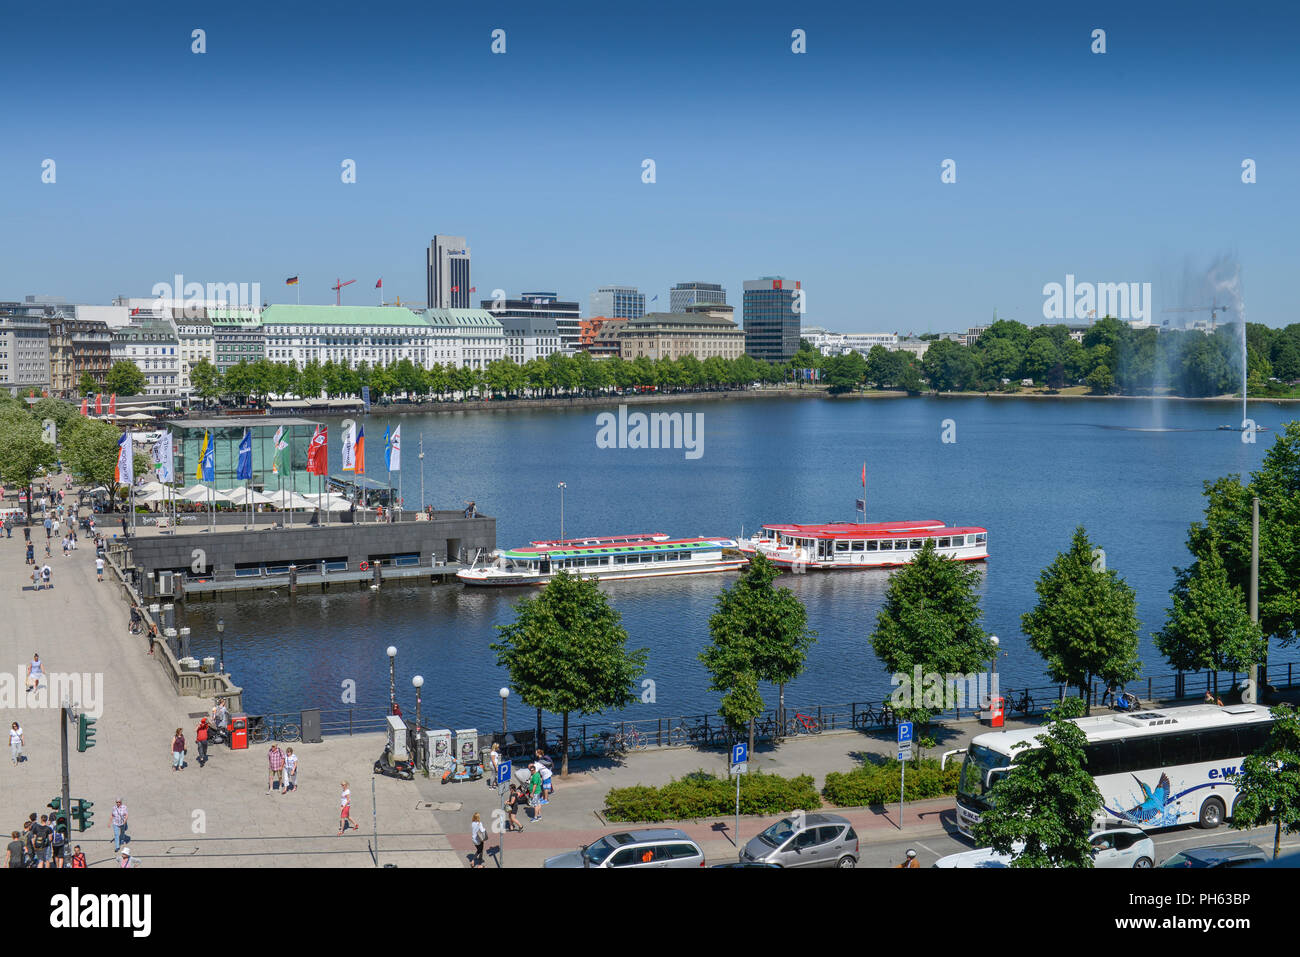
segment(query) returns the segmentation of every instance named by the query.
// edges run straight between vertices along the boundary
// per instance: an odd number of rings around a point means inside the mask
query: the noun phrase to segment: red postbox
[[[1000,728],[1004,726],[1005,706],[1005,699],[1001,696],[993,696],[990,702],[990,726],[994,728]]]
[[[248,746],[248,718],[246,714],[231,715],[229,737],[229,745],[232,750],[246,750]]]

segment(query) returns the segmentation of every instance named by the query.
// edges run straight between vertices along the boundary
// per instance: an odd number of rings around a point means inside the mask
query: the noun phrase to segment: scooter
[[[1141,707],[1141,703],[1137,696],[1128,692],[1121,692],[1116,695],[1113,707],[1115,711],[1125,712],[1134,711]]]
[[[482,763],[478,759],[456,763],[447,768],[441,779],[441,784],[480,780],[483,776]]]
[[[411,760],[393,762],[391,755],[391,745],[386,745],[383,753],[380,758],[375,761],[373,769],[374,773],[409,781],[414,779],[415,762]]]

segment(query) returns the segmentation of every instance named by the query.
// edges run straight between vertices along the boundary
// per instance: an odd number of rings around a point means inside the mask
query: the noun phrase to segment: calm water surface
[[[990,554],[982,589],[986,628],[1001,637],[1003,686],[1046,683],[1039,658],[1024,643],[1019,616],[1033,606],[1035,578],[1082,524],[1138,595],[1146,671],[1169,672],[1148,637],[1162,623],[1175,566],[1186,564],[1185,529],[1202,515],[1202,480],[1257,468],[1279,425],[1294,416],[1278,404],[1252,404],[1255,420],[1273,429],[1252,446],[1214,428],[1239,416],[1238,408],[1216,403],[935,398],[910,400],[764,400],[687,403],[670,408],[704,414],[704,455],[688,461],[682,451],[597,449],[596,410],[393,417],[403,429],[406,503],[419,502],[418,438],[423,434],[425,501],[443,509],[472,499],[498,522],[498,545],[505,547],[559,534],[560,481],[565,482],[566,536],[662,531],[675,535],[736,536],[763,523],[853,520],[863,461],[868,467],[868,518],[875,521],[927,518],[988,527]],[[355,680],[359,706],[384,710],[388,692],[387,645],[397,645],[398,698],[413,708],[412,674],[425,676],[423,711],[437,727],[500,726],[499,687],[507,681],[488,646],[524,591],[409,586],[288,598],[286,593],[193,605],[186,612],[197,654],[216,654],[216,618],[226,621],[225,662],[245,691],[249,712],[339,707],[344,681]],[[647,675],[657,683],[657,705],[635,705],[627,715],[641,717],[713,711],[717,704],[698,659],[717,592],[734,574],[602,584],[636,647],[649,648]],[[786,575],[780,580],[803,600],[818,636],[805,673],[788,689],[788,707],[882,699],[890,685],[867,640],[887,589],[888,572]],[[372,414],[365,423],[367,434],[382,436],[386,419]],[[956,443],[941,442],[944,419],[955,422]],[[383,478],[381,454],[371,453],[371,476]]]

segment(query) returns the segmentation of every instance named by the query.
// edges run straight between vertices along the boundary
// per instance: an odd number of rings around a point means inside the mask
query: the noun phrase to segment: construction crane
[[[1193,313],[1210,311],[1211,315],[1211,330],[1217,325],[1217,316],[1219,312],[1227,313],[1231,311],[1232,307],[1224,305],[1213,304],[1209,306],[1193,307],[1180,307],[1170,308],[1162,310],[1163,313]]]
[[[336,293],[336,305],[341,305],[341,289],[345,286],[357,281],[354,279],[344,282],[336,278],[336,285],[332,288]]]

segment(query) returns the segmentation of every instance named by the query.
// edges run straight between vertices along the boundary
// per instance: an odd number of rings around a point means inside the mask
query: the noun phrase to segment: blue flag
[[[215,447],[209,431],[205,431],[200,469],[200,481],[214,481],[215,465]]]
[[[390,433],[390,428],[386,426],[384,438],[384,456],[386,467],[391,472],[391,467],[392,444]]]
[[[238,449],[238,456],[236,474],[236,479],[247,480],[252,478],[252,446],[251,429],[246,428]]]

